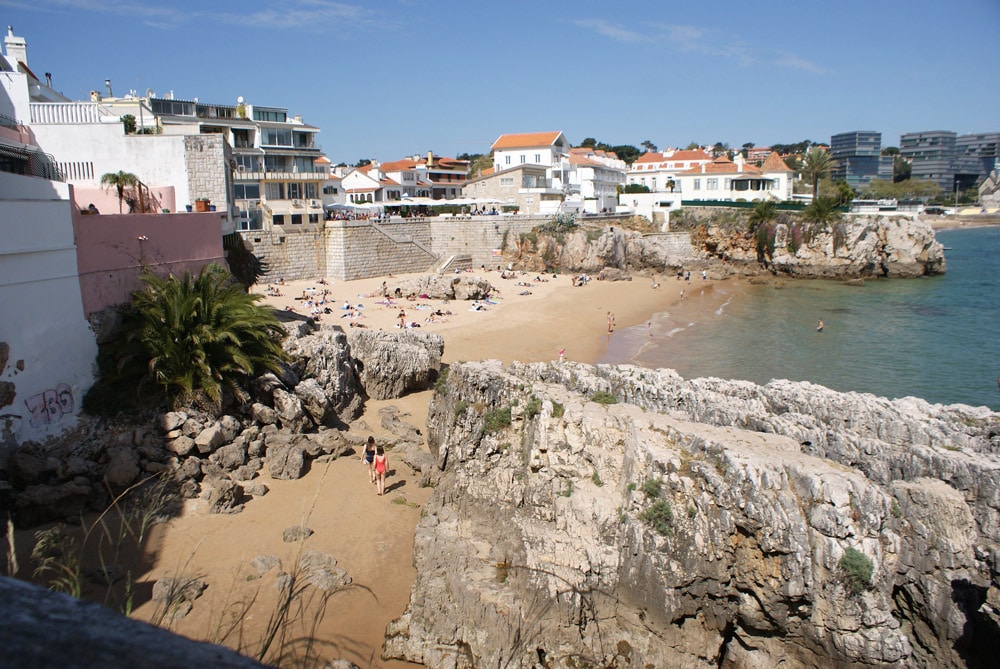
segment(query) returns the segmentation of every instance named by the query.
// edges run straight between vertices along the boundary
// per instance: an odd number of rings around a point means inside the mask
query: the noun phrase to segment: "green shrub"
[[[658,500],[641,512],[639,518],[654,529],[658,533],[663,536],[670,536],[672,533],[672,526],[673,516],[671,507],[669,502],[665,500]]]
[[[573,481],[569,480],[565,489],[561,492],[559,494],[564,497],[569,497],[572,495],[574,487],[573,485]]]
[[[456,419],[464,413],[468,407],[468,402],[464,400],[460,400],[455,403],[454,414]]]
[[[525,407],[525,416],[530,419],[539,414],[540,413],[542,404],[540,399],[533,395],[532,395]]]
[[[872,560],[858,550],[848,547],[839,561],[839,566],[844,572],[848,587],[852,594],[859,594],[871,586],[871,580],[874,568]]]
[[[605,405],[617,404],[617,398],[611,393],[604,391],[596,391],[590,396],[590,400],[597,403]]]
[[[696,517],[698,512],[697,507],[693,504],[689,503],[687,507],[687,513],[688,517],[692,519]]]
[[[600,477],[598,471],[594,470],[592,477],[592,480],[595,485],[599,487],[603,487],[603,482]]]
[[[447,389],[447,381],[449,373],[449,368],[447,365],[443,365],[439,371],[434,384],[434,392],[441,395],[446,395]]]
[[[659,496],[662,486],[662,479],[656,478],[654,479],[647,479],[642,486],[642,490],[646,497],[651,499]]]
[[[627,486],[627,490],[631,492],[631,491],[635,491],[637,487],[635,482],[630,482]]]
[[[897,500],[893,499],[891,506],[891,513],[896,519],[901,518],[902,512]]]
[[[552,415],[556,418],[560,418],[564,415],[565,409],[564,405],[558,402],[553,401],[553,411]]]
[[[509,426],[512,422],[511,413],[511,406],[501,408],[497,408],[489,411],[484,415],[484,420],[483,433],[495,433]]]

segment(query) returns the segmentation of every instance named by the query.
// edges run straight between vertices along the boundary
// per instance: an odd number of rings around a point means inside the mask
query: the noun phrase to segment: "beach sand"
[[[259,638],[277,595],[273,570],[258,580],[248,562],[257,555],[278,555],[287,570],[301,549],[330,553],[353,579],[354,587],[331,598],[315,629],[302,631],[326,641],[323,657],[348,659],[363,667],[405,667],[407,663],[379,659],[386,625],[404,611],[415,574],[412,559],[414,529],[431,490],[418,487],[416,474],[391,455],[386,494],[379,498],[358,453],[326,463],[314,463],[307,476],[295,481],[271,480],[264,470],[259,480],[271,488],[266,496],[251,500],[239,515],[208,515],[201,500],[190,500],[181,516],[155,528],[150,547],[151,569],[139,579],[150,583],[167,574],[201,575],[210,585],[189,614],[172,625],[173,630],[192,638],[217,641],[219,624],[239,609],[233,605],[257,597],[253,607],[241,616],[240,629],[245,638]],[[500,304],[488,306],[488,311],[472,312],[467,302],[401,301],[408,319],[420,323],[421,331],[438,332],[445,338],[444,362],[487,359],[529,362],[555,360],[562,348],[568,360],[595,363],[609,344],[608,311],[614,312],[615,330],[645,323],[653,313],[669,308],[688,284],[660,276],[655,291],[648,276],[620,282],[592,281],[584,287],[573,287],[567,274],[536,283],[534,273],[504,281],[497,272],[482,272],[501,292]],[[393,291],[394,282],[408,277],[383,277],[345,282],[292,282],[277,287],[283,296],[265,298],[278,309],[294,308],[298,314],[309,313],[301,299],[304,290],[328,291],[333,313],[322,315],[321,325],[348,327],[339,307],[344,301],[364,305],[361,323],[370,328],[394,329],[400,307],[377,305],[383,279]],[[349,430],[360,435],[385,436],[377,411],[388,404],[399,408],[424,433],[431,390],[393,400],[367,403],[364,414]],[[283,543],[282,531],[303,523],[315,532],[306,542]],[[149,620],[157,606],[142,599],[133,616]],[[433,308],[453,311],[447,322],[425,323]],[[417,303],[430,305],[431,309],[416,309]]]

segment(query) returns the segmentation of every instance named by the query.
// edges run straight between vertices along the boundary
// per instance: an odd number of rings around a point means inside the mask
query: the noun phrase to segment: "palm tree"
[[[137,380],[139,387],[154,383],[164,391],[174,407],[196,405],[220,408],[224,390],[241,400],[247,399],[245,383],[266,371],[280,372],[287,355],[280,345],[284,332],[272,308],[256,305],[262,296],[249,294],[231,280],[231,275],[217,263],[205,267],[196,277],[186,274],[182,280],[172,275],[166,279],[147,274],[142,277],[147,287],[133,293],[133,308],[124,325],[124,337],[115,355],[120,378]]]
[[[840,212],[837,210],[838,204],[837,198],[827,197],[820,197],[814,199],[802,212],[803,218],[808,222],[820,224],[827,229],[840,219]]]
[[[772,201],[761,201],[755,205],[748,219],[748,227],[750,232],[753,233],[763,225],[768,223],[776,218],[778,212],[776,203]]]
[[[139,182],[138,177],[134,174],[122,171],[105,173],[101,178],[101,185],[109,190],[112,186],[116,189],[119,202],[120,213],[122,213],[124,198],[125,187],[136,188]]]
[[[814,149],[808,153],[803,161],[801,168],[802,177],[810,182],[813,188],[813,198],[817,198],[819,181],[830,174],[835,162],[827,151],[821,148],[819,149]]]

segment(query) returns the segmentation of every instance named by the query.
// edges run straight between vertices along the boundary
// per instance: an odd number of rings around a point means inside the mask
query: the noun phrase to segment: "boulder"
[[[281,426],[295,432],[300,432],[313,427],[313,423],[306,412],[301,401],[296,395],[281,389],[276,389],[273,395],[276,413]]]
[[[140,473],[138,456],[136,452],[130,449],[119,447],[115,447],[108,450],[108,460],[104,468],[104,479],[112,490],[117,491],[123,490],[136,480]]]
[[[187,436],[182,435],[172,439],[170,439],[165,442],[165,449],[179,456],[185,456],[195,449],[195,440]]]
[[[194,439],[195,446],[199,453],[204,454],[210,454],[225,441],[225,434],[222,427],[219,423],[213,423],[200,431]]]
[[[301,478],[307,470],[307,465],[303,447],[286,443],[268,447],[267,454],[268,469],[272,478],[283,480],[295,480]]]
[[[245,447],[242,447],[237,444],[230,444],[220,448],[213,453],[209,459],[220,467],[225,471],[232,472],[247,463],[247,455]]]
[[[242,511],[245,500],[243,493],[243,488],[228,478],[216,478],[211,480],[208,496],[208,509],[210,513],[220,514],[225,513],[238,513]]]
[[[353,331],[350,338],[352,353],[356,361],[362,385],[367,395],[375,399],[390,399],[400,397],[407,393],[427,389],[437,377],[444,348],[443,338],[439,334],[407,331],[395,332],[362,329]]]

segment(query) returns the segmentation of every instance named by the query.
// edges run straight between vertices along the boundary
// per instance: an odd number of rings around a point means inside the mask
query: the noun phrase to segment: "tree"
[[[893,181],[875,179],[868,183],[862,195],[868,199],[892,199],[931,198],[938,196],[941,192],[940,186],[935,182],[923,179],[908,179],[897,182]]]
[[[697,150],[701,148],[700,144],[696,142],[690,142],[685,148],[685,150]]]
[[[838,205],[836,199],[829,197],[817,197],[803,210],[802,215],[807,222],[815,223],[819,224],[828,229],[840,219],[840,213],[837,209]]]
[[[624,186],[623,193],[649,193],[650,191],[649,187],[643,184],[639,184],[631,183]]]
[[[579,147],[584,148],[590,148],[592,149],[596,147],[597,141],[594,137],[587,137],[580,143]]]
[[[124,114],[120,119],[123,124],[125,134],[128,135],[136,133],[137,126],[135,116],[131,114]]]
[[[645,140],[639,145],[645,148],[648,152],[652,152],[654,153],[658,151],[658,147],[649,140]]]
[[[354,167],[363,167],[371,164],[373,160],[365,158],[363,158],[358,160]]]
[[[746,142],[741,145],[741,152],[745,159],[748,155],[749,149],[754,148],[755,146],[754,142]]]
[[[618,145],[616,146],[610,147],[610,150],[615,153],[618,157],[630,165],[643,153],[636,147],[632,145]]]
[[[115,187],[119,201],[120,213],[123,213],[123,205],[125,198],[125,188],[136,188],[139,183],[138,177],[134,174],[122,171],[105,173],[101,178],[101,185],[107,189]]]
[[[822,149],[814,149],[807,154],[802,164],[802,177],[813,185],[813,198],[817,198],[819,181],[830,174],[834,165],[834,162],[829,153]]]
[[[857,197],[857,192],[844,180],[836,182],[835,186],[837,191],[837,204],[840,206],[850,206],[851,201]]]
[[[895,155],[893,159],[893,181],[898,183],[910,179],[912,175],[912,165],[907,159],[900,155]]]
[[[777,217],[777,204],[772,201],[761,201],[756,204],[751,212],[748,221],[748,228],[751,233],[755,233],[760,227],[769,223]]]
[[[245,387],[248,382],[265,371],[280,372],[287,355],[281,347],[284,331],[272,308],[256,305],[263,296],[247,294],[219,264],[210,264],[194,277],[189,272],[182,280],[172,276],[161,278],[147,273],[142,278],[146,286],[133,294],[132,311],[125,316],[121,341],[112,353],[119,374],[116,380],[131,388],[154,385],[164,392],[173,407],[197,405],[220,409],[225,390],[242,401],[248,397]]]
[[[900,151],[898,147],[889,146],[881,150],[880,155],[883,156],[896,156],[900,155]]]
[[[729,147],[728,143],[716,142],[713,146],[711,151],[713,156],[717,157],[729,154]]]

